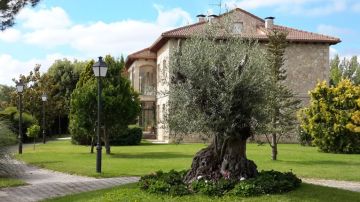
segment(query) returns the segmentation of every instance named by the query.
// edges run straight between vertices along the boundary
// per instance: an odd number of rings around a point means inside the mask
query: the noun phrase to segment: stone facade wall
[[[170,80],[169,75],[169,62],[171,53],[177,46],[177,40],[171,38],[157,53],[157,87],[156,106],[158,123],[157,124],[157,139],[161,141],[168,142],[170,141],[170,138],[168,132],[163,123],[164,117],[167,112],[168,108],[168,103],[169,97],[165,94],[169,89],[169,84]]]
[[[286,48],[285,59],[285,63],[284,65],[287,71],[287,80],[286,84],[292,89],[303,102],[303,105],[307,105],[309,100],[308,92],[314,88],[318,82],[324,80],[328,81],[330,69],[329,64],[329,44],[291,44]]]

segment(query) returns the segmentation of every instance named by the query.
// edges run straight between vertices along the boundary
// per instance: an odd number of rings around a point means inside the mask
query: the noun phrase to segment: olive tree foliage
[[[185,180],[190,182],[200,176],[213,179],[226,178],[239,179],[252,177],[257,175],[256,164],[246,158],[246,140],[256,132],[260,132],[266,118],[264,110],[267,105],[267,89],[270,85],[269,71],[266,67],[264,58],[265,54],[256,41],[242,39],[237,35],[233,35],[227,21],[213,23],[200,34],[184,41],[178,49],[172,53],[169,68],[170,76],[166,79],[171,80],[169,90],[165,92],[169,97],[168,112],[165,117],[164,126],[169,131],[172,138],[180,139],[187,135],[196,134],[206,136],[212,140],[212,145],[198,152],[193,160],[192,167],[188,173]]]
[[[13,26],[14,25],[15,17],[21,9],[28,5],[35,6],[41,0],[1,0],[0,3],[0,17],[1,21],[0,30],[3,31],[8,28]]]

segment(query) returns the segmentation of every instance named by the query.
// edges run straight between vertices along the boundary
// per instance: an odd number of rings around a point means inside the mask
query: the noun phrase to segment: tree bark
[[[61,117],[62,116],[58,115],[58,134],[61,135]]]
[[[237,137],[232,137],[224,140],[220,149],[215,149],[217,148],[215,140],[210,146],[199,151],[195,156],[193,160],[191,168],[185,177],[184,182],[190,183],[195,180],[199,178],[204,178],[210,180],[218,180],[222,178],[236,180],[251,178],[255,177],[258,173],[256,164],[252,161],[247,159],[246,154],[246,141],[249,136],[245,138]]]
[[[277,152],[278,154],[277,147],[277,135],[278,134],[274,133],[272,135],[272,141],[271,145],[272,151],[272,160],[277,160]]]
[[[104,140],[106,152],[106,154],[111,154],[111,150],[110,146],[109,139],[108,135],[105,129],[106,128],[103,129],[104,135]]]

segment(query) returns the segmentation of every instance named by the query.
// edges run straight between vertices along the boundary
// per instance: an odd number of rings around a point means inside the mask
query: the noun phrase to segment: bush
[[[191,187],[194,193],[199,193],[210,196],[222,196],[228,192],[230,190],[234,188],[235,184],[235,182],[229,180],[223,179],[218,180],[220,181],[213,181],[202,179],[192,182]]]
[[[140,178],[139,184],[140,188],[150,193],[161,194],[167,194],[175,196],[180,196],[190,194],[190,192],[187,186],[183,181],[183,179],[187,171],[177,171],[171,170],[170,172],[166,173],[165,173],[161,171],[157,171],[156,173],[144,176]]]
[[[258,177],[242,181],[236,185],[232,191],[229,194],[246,197],[249,196],[255,196],[265,194],[276,194],[281,193],[288,192],[295,189],[300,186],[301,180],[296,177],[293,173],[289,172],[282,173],[277,171],[271,171],[261,171]]]
[[[311,98],[311,102],[309,107],[302,110],[299,117],[301,122],[301,126],[307,134],[312,136],[314,145],[319,147],[320,150],[325,152],[340,153],[360,153],[360,86],[353,85],[349,80],[343,80],[336,86],[328,87],[325,82],[319,83],[314,90],[310,91]]]
[[[122,132],[123,133],[119,132],[118,133],[111,136],[110,137],[110,144],[113,145],[136,145],[140,144],[142,138],[143,132],[142,134],[142,129],[139,127],[129,127],[126,131]]]
[[[13,132],[14,133],[18,134],[19,133],[18,129],[19,125],[19,113],[16,107],[9,107],[4,110],[0,112],[0,119],[5,121],[8,123],[9,129],[11,129]],[[28,128],[32,125],[35,124],[37,124],[38,121],[31,115],[25,112],[23,112],[22,115],[22,133],[25,134]],[[29,140],[26,135],[23,136],[23,141],[26,142]]]
[[[40,126],[36,124],[33,125],[27,129],[26,135],[31,138],[35,138],[33,139],[37,138],[40,132]]]
[[[312,146],[312,143],[313,139],[311,135],[304,131],[306,130],[302,129],[304,128],[298,127],[298,139],[301,145],[304,146]]]
[[[0,147],[12,145],[17,143],[17,139],[15,133],[11,130],[10,129],[8,124],[4,121],[0,121]]]
[[[254,196],[265,194],[275,194],[287,192],[299,187],[301,180],[292,173],[288,172],[283,173],[275,171],[261,171],[257,177],[238,182],[224,179],[221,179],[217,181],[213,181],[205,179],[201,179],[194,181],[189,185],[185,184],[183,181],[185,174],[186,176],[187,171],[181,171],[179,172],[172,170],[168,173],[166,173],[159,171],[153,174],[141,177],[139,183],[140,189],[144,190],[150,193],[159,194],[168,194],[174,196],[180,196],[195,193],[203,194],[209,196],[222,196],[226,194],[241,196],[243,197]]]

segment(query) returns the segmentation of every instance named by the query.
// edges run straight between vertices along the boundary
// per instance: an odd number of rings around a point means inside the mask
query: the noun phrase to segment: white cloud
[[[328,15],[333,13],[345,11],[347,7],[347,0],[291,0],[293,1],[285,0],[229,0],[225,2],[226,6],[231,9],[237,7],[244,9],[254,9],[264,7],[271,7],[276,9],[276,11],[298,15],[307,15],[311,16]]]
[[[11,28],[9,28],[2,32],[0,30],[0,40],[5,42],[12,43],[10,42],[15,42],[19,40],[21,36],[21,32],[18,30]]]
[[[192,22],[190,14],[179,8],[167,10],[158,5],[154,7],[158,12],[158,16],[155,22],[150,22],[135,20],[125,20],[107,23],[101,21],[84,24],[76,24],[72,23],[67,14],[63,9],[58,7],[50,8],[42,7],[37,11],[28,9],[24,9],[19,15],[18,20],[18,25],[23,28],[23,33],[15,29],[8,29],[6,32],[0,33],[0,40],[7,41],[14,41],[20,39],[27,44],[30,44],[49,49],[48,51],[57,52],[56,50],[59,46],[68,48],[69,47],[76,50],[78,55],[77,59],[90,59],[102,55],[111,54],[118,57],[122,53],[127,54],[142,49],[152,44],[160,35],[163,32],[176,27],[187,24]],[[68,58],[72,57],[60,54],[50,54],[40,58],[36,58],[24,61],[22,60],[17,60],[15,55],[4,54],[0,56],[0,83],[14,85],[11,79],[16,78],[21,74],[26,74],[34,68],[36,64],[41,64],[41,72],[46,71],[51,64],[57,59]]]
[[[131,20],[126,20],[108,23],[100,21],[89,24],[70,24],[70,20],[64,20],[68,22],[64,26],[60,26],[58,22],[61,22],[67,14],[60,8],[53,8],[46,10],[35,11],[31,14],[26,15],[31,17],[24,22],[32,25],[30,27],[37,28],[24,34],[24,39],[25,43],[31,44],[46,48],[52,49],[61,46],[69,46],[76,50],[89,56],[109,54],[117,55],[123,53],[127,54],[131,52],[136,51],[152,44],[161,33],[168,30],[181,25],[185,25],[192,22],[190,14],[179,8],[164,10],[160,5],[154,5],[158,12],[158,16],[155,22],[150,22]],[[37,27],[27,22],[35,22],[38,17],[46,14],[51,16],[49,21],[43,22],[43,25]],[[52,26],[44,26],[47,24],[55,24]],[[53,13],[63,13],[56,15]]]
[[[12,80],[13,78],[18,79],[20,74],[27,75],[31,71],[32,71],[35,66],[35,65],[40,64],[41,68],[40,67],[41,72],[46,72],[47,70],[54,61],[60,59],[67,58],[70,60],[74,60],[74,58],[70,56],[66,56],[58,53],[53,53],[55,54],[50,54],[45,56],[45,58],[40,59],[36,58],[24,61],[19,60],[15,59],[12,55],[6,54],[4,54],[0,55],[0,64],[2,67],[0,70],[0,83],[2,84],[11,85],[15,85],[13,81]],[[78,58],[76,59],[80,59],[82,58]]]
[[[341,12],[346,10],[347,9],[347,5],[345,0],[332,0],[327,3],[323,5],[321,7],[307,8],[298,10],[300,11],[296,14],[304,14],[313,16],[328,15],[335,13]]]
[[[315,0],[291,0],[293,1],[285,0],[227,0],[229,1],[225,1],[225,5],[230,9],[238,7],[244,9],[253,9],[263,7],[277,6],[287,4],[291,4],[293,5],[298,4],[302,4],[310,2]]]
[[[347,34],[351,34],[353,33],[352,30],[344,28],[340,28],[332,25],[328,25],[322,24],[317,26],[317,32],[321,33],[322,34],[334,36],[338,36]]]
[[[67,14],[62,8],[58,7],[53,7],[49,9],[44,8],[38,11],[29,8],[25,8],[20,12],[18,16],[18,20],[23,22],[21,23],[25,28],[36,29],[52,29],[65,28],[71,25],[71,22]]]
[[[179,24],[179,25],[183,25],[192,23],[192,20],[190,14],[180,8],[175,8],[170,10],[166,10],[166,12],[163,7],[159,5],[155,4],[154,6],[158,12],[157,23],[158,25],[165,26],[173,26]]]
[[[357,3],[352,6],[353,11],[358,12],[360,12],[360,3]]]

